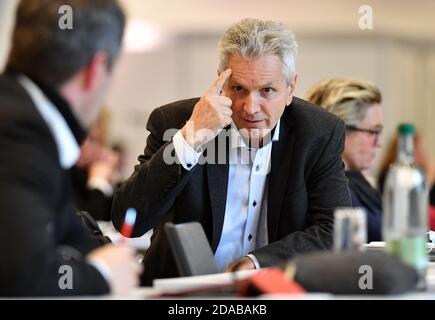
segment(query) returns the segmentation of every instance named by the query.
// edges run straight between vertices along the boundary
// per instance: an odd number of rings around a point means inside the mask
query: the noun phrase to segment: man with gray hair
[[[95,120],[110,82],[113,68],[119,54],[125,23],[125,15],[116,0],[22,0],[18,6],[7,70],[0,78],[0,227],[0,296],[66,296],[108,294],[125,294],[138,285],[142,268],[136,259],[134,249],[127,247],[109,245],[98,249],[98,244],[80,222],[72,203],[69,170],[79,158],[79,144],[85,139],[85,132]],[[73,13],[72,29],[63,30],[59,25],[61,7],[69,7]]]
[[[201,98],[180,101],[158,108],[151,114],[147,127],[150,132],[145,152],[139,159],[140,163],[133,174],[116,193],[112,210],[114,224],[119,230],[122,222],[122,215],[126,208],[133,207],[138,210],[138,221],[133,234],[138,237],[154,227],[154,238],[145,259],[144,283],[148,284],[155,278],[177,276],[177,271],[162,228],[166,222],[180,223],[198,221],[203,227],[212,249],[219,271],[226,271],[252,269],[271,266],[303,253],[332,248],[333,209],[351,204],[341,156],[344,145],[344,124],[338,118],[319,108],[293,96],[297,80],[295,65],[297,45],[292,33],[282,23],[253,19],[245,19],[231,26],[219,43],[221,58],[217,79]],[[168,140],[168,130],[175,134]]]

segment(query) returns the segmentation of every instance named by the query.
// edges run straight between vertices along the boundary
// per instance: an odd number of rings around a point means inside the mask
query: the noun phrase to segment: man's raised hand
[[[231,99],[223,95],[222,94],[224,85],[231,76],[233,71],[229,69],[224,72],[222,72],[206,93],[201,97],[199,102],[196,105],[190,118],[185,127],[180,130],[185,139],[195,150],[204,144],[212,140],[227,126],[232,122],[232,111],[231,109],[232,103]]]

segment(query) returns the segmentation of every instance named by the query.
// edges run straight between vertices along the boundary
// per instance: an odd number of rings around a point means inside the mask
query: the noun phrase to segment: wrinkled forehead
[[[277,55],[268,55],[259,57],[245,58],[239,55],[235,55],[230,58],[229,66],[232,70],[232,76],[229,81],[233,83],[241,85],[260,86],[266,86],[277,85],[287,82],[282,72],[283,64]]]

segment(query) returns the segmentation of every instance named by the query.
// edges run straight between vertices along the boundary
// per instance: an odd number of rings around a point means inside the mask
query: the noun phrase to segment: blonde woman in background
[[[339,117],[345,122],[346,132],[345,150],[343,154],[352,200],[352,206],[357,207],[364,207],[367,213],[368,242],[381,240],[382,205],[380,193],[372,187],[362,173],[372,167],[378,150],[382,145],[380,137],[383,127],[383,121],[381,104],[382,96],[379,89],[373,84],[367,81],[348,79],[328,79],[315,84],[306,95],[306,100],[322,107]]]

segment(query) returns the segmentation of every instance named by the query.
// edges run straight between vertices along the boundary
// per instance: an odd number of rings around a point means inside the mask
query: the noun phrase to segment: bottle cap
[[[402,123],[404,124],[400,124],[398,128],[398,131],[400,135],[414,135],[416,131],[416,129],[414,125],[409,123]]]

